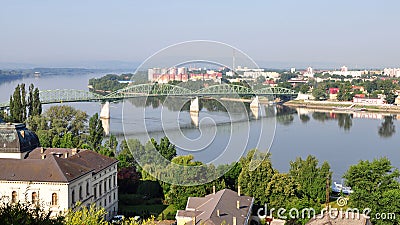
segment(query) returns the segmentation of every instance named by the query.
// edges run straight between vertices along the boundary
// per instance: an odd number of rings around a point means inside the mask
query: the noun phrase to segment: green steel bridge
[[[214,96],[271,96],[275,98],[285,96],[291,98],[297,97],[298,93],[289,89],[278,87],[267,87],[256,90],[242,86],[236,85],[223,84],[211,86],[195,91],[183,87],[167,84],[141,84],[137,85],[131,85],[106,95],[102,95],[87,91],[81,90],[66,89],[46,90],[40,91],[40,99],[43,104],[48,104],[68,102],[103,102],[112,101],[129,98],[142,97],[165,96],[181,96],[185,97]],[[5,109],[9,107],[9,102],[0,103],[0,109]]]

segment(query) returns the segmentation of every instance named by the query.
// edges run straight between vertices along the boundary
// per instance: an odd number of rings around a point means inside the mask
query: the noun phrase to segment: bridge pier
[[[100,120],[101,120],[105,135],[108,136],[110,133],[110,119],[101,118]]]
[[[250,104],[250,109],[254,117],[257,119],[259,118],[260,104],[258,97],[257,95]]]
[[[190,115],[193,126],[194,124],[197,128],[199,125],[199,112],[190,112]]]
[[[108,102],[104,102],[106,103],[102,104],[102,106],[100,114],[100,118],[103,119],[110,119],[110,103]]]
[[[200,109],[199,104],[199,98],[197,97],[193,98],[195,99],[191,99],[190,110],[191,114],[192,112],[199,113]]]

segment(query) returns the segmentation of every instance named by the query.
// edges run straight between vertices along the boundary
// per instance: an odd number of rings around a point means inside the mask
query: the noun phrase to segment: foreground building
[[[189,197],[186,208],[185,210],[178,210],[176,215],[177,225],[183,225],[185,224],[194,225],[198,224],[211,225],[230,224],[235,225],[245,225],[250,224],[251,211],[253,206],[254,198],[247,196],[242,196],[238,193],[228,189],[224,189],[215,193],[215,192],[204,197]]]
[[[0,198],[3,203],[12,202],[12,203],[23,202],[40,205],[46,210],[52,211],[52,217],[63,213],[70,208],[74,208],[77,202],[81,202],[83,206],[88,206],[94,202],[97,206],[105,208],[107,212],[107,218],[111,217],[117,213],[118,209],[117,162],[117,160],[107,157],[90,150],[50,148],[43,148],[39,147],[39,141],[36,135],[32,132],[26,129],[25,125],[21,124],[0,124]]]

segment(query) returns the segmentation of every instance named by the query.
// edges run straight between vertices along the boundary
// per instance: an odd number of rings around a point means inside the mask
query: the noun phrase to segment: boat
[[[34,72],[34,76],[36,77],[40,77],[41,75],[41,73],[39,72]]]
[[[342,193],[348,195],[354,192],[351,188],[352,187],[347,187],[342,185],[342,184],[335,182],[334,182],[332,186],[332,191],[336,193]]]

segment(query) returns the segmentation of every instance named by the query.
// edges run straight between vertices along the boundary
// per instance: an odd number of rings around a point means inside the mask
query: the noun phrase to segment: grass
[[[134,194],[121,194],[119,197],[119,209],[120,213],[128,217],[136,216],[140,216],[143,218],[147,218],[151,216],[151,215],[155,216],[157,220],[167,219],[174,220],[177,210],[174,205],[168,205],[162,204],[161,200],[156,198],[152,199],[143,199],[143,196]]]

